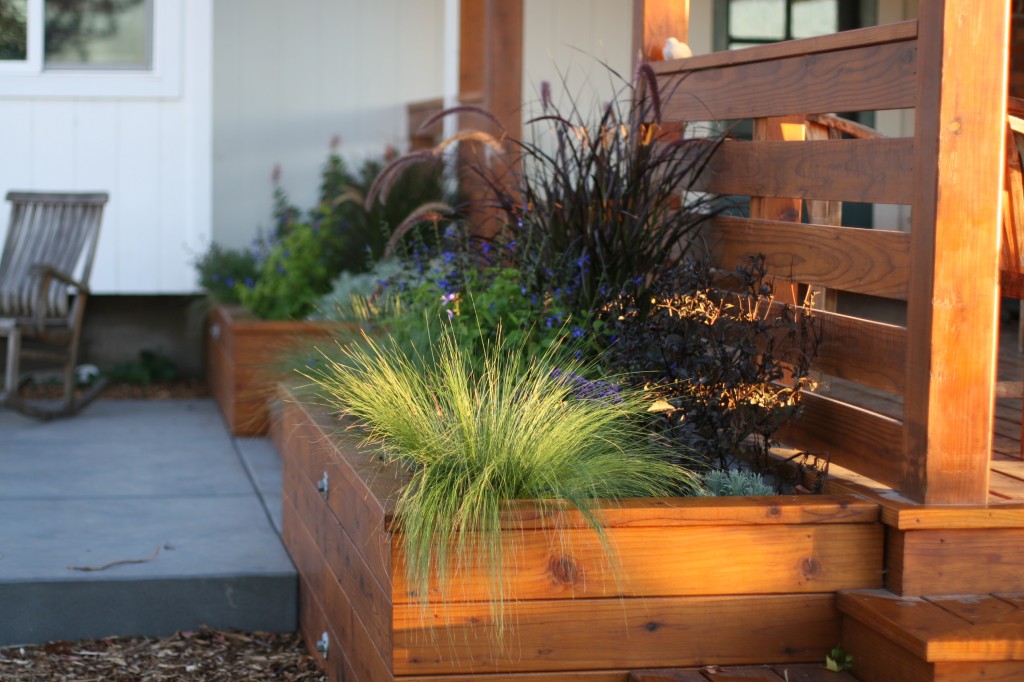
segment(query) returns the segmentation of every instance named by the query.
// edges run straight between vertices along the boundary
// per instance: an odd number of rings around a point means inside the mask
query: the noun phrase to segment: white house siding
[[[539,86],[542,81],[551,82],[554,101],[563,109],[569,95],[589,113],[604,103],[621,84],[612,80],[601,62],[606,63],[626,79],[631,77],[632,3],[618,0],[524,0],[523,72],[522,98],[525,119],[539,113]]]
[[[341,153],[354,167],[364,158],[381,155],[388,144],[403,149],[407,138],[405,105],[410,102],[441,97],[444,89],[444,0],[217,0],[214,7],[213,204],[213,239],[236,247],[250,242],[259,227],[269,228],[272,205],[272,169],[280,164],[282,185],[296,205],[308,209],[316,200],[321,167],[327,156],[332,136],[341,137]]]
[[[179,0],[167,14],[161,14],[172,0],[157,0],[157,19],[166,18],[175,25],[158,27],[158,40],[171,40],[170,49],[159,54],[157,66],[166,78],[154,88],[146,82],[133,93],[134,86],[123,87],[118,74],[77,74],[62,80],[52,74],[0,76],[0,193],[16,189],[47,191],[103,190],[110,193],[91,283],[95,293],[139,294],[191,292],[196,288],[192,259],[203,250],[210,223],[210,71],[211,17],[209,0]],[[7,228],[5,207],[0,236]]]

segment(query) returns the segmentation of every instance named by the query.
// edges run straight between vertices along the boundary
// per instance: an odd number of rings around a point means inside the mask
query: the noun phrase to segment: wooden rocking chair
[[[88,283],[97,244],[103,208],[108,199],[107,193],[52,193],[9,192],[6,199],[12,203],[11,217],[0,263],[0,338],[6,337],[7,345],[4,390],[0,395],[0,404],[36,418],[48,419],[75,414],[97,396],[103,387],[103,379],[94,383],[80,395],[76,395],[76,365],[85,303],[88,295]],[[23,399],[20,391],[32,376],[19,374],[21,358],[56,363],[63,368],[63,400],[55,406]]]

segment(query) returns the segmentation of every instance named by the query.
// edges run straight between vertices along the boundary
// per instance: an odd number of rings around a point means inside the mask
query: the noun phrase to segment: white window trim
[[[64,98],[77,97],[100,98],[176,98],[181,96],[182,86],[183,3],[179,0],[153,0],[152,67],[144,70],[124,69],[102,69],[46,70],[43,61],[43,0],[28,0],[28,22],[27,59],[23,61],[0,61],[0,97],[45,97]]]

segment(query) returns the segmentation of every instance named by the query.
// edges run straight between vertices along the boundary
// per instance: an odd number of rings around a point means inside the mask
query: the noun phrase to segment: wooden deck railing
[[[882,482],[915,501],[926,503],[983,503],[987,500],[998,328],[998,259],[1006,120],[1008,1],[935,0],[922,3],[919,20],[655,64],[665,122],[754,119],[753,140],[723,142],[706,180],[708,191],[750,196],[750,218],[718,216],[706,233],[711,255],[722,267],[731,268],[748,255],[763,253],[778,285],[788,282],[906,301],[907,320],[905,328],[822,310],[823,343],[816,362],[822,374],[902,395],[902,420],[819,394],[806,396],[804,415],[782,435],[787,444],[814,452],[829,452],[832,462]],[[913,137],[874,139],[826,139],[807,119],[834,112],[914,109]],[[842,227],[835,211],[817,209],[837,201],[910,205],[911,231]],[[801,222],[805,200],[810,214],[818,223]]]

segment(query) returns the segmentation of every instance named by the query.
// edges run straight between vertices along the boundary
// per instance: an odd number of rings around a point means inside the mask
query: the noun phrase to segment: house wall
[[[341,139],[340,153],[354,166],[367,157],[380,156],[388,144],[403,150],[406,138],[406,103],[441,97],[444,89],[444,0],[218,0],[214,3],[213,106],[213,239],[232,247],[248,244],[260,228],[270,227],[273,185],[270,177],[276,164],[281,168],[280,183],[294,204],[304,209],[312,207],[317,197],[320,169],[328,154],[332,136]]]
[[[210,78],[211,14],[208,0],[181,0],[177,2],[157,2],[154,73],[146,74],[128,72],[0,73],[0,194],[15,189],[46,191],[102,190],[110,193],[91,282],[95,293],[163,294],[195,291],[195,277],[191,262],[204,248],[210,225]],[[7,230],[7,218],[0,218],[0,238]]]

